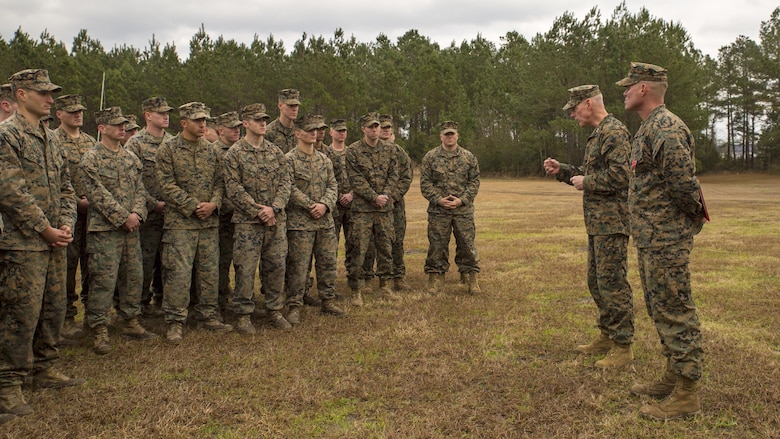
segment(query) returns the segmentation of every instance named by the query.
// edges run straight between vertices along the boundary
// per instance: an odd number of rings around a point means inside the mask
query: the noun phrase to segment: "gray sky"
[[[544,0],[531,2],[520,0],[393,0],[385,2],[368,2],[349,0],[273,2],[245,0],[136,1],[96,0],[65,1],[61,0],[0,0],[2,15],[0,34],[7,42],[19,26],[35,40],[45,28],[57,39],[69,46],[80,29],[86,29],[91,37],[100,41],[107,50],[117,45],[126,44],[139,48],[146,47],[153,34],[164,44],[174,42],[181,57],[187,57],[189,41],[203,23],[208,34],[214,38],[219,35],[249,44],[256,33],[264,41],[270,34],[283,41],[287,51],[305,33],[330,39],[337,28],[342,28],[347,37],[353,35],[361,42],[373,41],[381,32],[394,40],[412,28],[443,46],[473,39],[479,33],[499,45],[501,36],[515,30],[529,39],[538,33],[549,30],[554,20],[569,11],[580,21],[591,8],[598,7],[604,21],[610,17],[621,0],[610,0],[594,3],[569,0]],[[644,5],[652,16],[681,23],[691,36],[697,49],[716,58],[719,47],[733,43],[740,34],[757,41],[761,21],[767,21],[778,4],[776,0],[656,0],[652,2],[625,0],[629,12],[635,15]]]

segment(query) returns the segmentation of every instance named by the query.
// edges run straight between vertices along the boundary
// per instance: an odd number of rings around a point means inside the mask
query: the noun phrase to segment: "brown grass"
[[[578,192],[552,180],[484,180],[478,200],[477,226],[484,295],[470,298],[458,284],[454,266],[447,278],[448,292],[435,298],[424,293],[423,264],[427,247],[425,205],[415,183],[408,198],[407,264],[410,282],[418,288],[399,303],[387,303],[370,296],[364,309],[351,309],[348,319],[323,318],[312,308],[305,309],[303,326],[281,333],[264,324],[255,336],[217,335],[189,328],[181,345],[174,347],[160,341],[139,344],[123,340],[112,332],[113,352],[103,358],[91,352],[91,337],[85,337],[79,347],[65,349],[60,366],[66,373],[89,379],[85,387],[60,390],[24,390],[36,413],[0,426],[1,437],[24,438],[245,438],[249,437],[382,438],[443,438],[448,437],[527,438],[761,438],[780,437],[780,336],[778,286],[780,282],[780,178],[761,176],[715,176],[702,178],[713,220],[697,238],[691,264],[694,291],[703,324],[706,362],[703,384],[703,415],[690,420],[664,423],[641,420],[636,412],[644,400],[630,396],[627,389],[634,381],[657,377],[663,364],[655,331],[647,316],[636,270],[636,252],[630,251],[630,266],[637,320],[634,367],[606,374],[591,367],[596,357],[580,357],[573,352],[574,345],[595,336],[595,310],[585,284],[586,241]],[[158,333],[165,331],[161,321],[146,321]],[[337,288],[346,291],[342,268]]]

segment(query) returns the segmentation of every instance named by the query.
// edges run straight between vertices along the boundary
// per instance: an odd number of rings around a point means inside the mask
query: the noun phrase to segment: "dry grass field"
[[[780,178],[754,175],[702,177],[712,220],[697,238],[691,264],[694,294],[703,324],[706,363],[703,381],[703,414],[693,419],[663,423],[640,419],[636,413],[645,400],[631,396],[627,390],[634,381],[657,377],[663,367],[657,336],[647,315],[636,269],[636,252],[632,249],[629,262],[636,314],[635,365],[616,371],[602,372],[591,365],[599,358],[578,356],[573,347],[596,336],[594,307],[585,283],[586,242],[579,192],[549,179],[511,180],[484,179],[477,202],[477,246],[481,256],[483,296],[470,297],[458,283],[454,265],[447,277],[447,293],[433,298],[424,292],[423,264],[427,247],[425,206],[416,181],[408,197],[407,268],[414,291],[392,304],[368,295],[366,308],[351,308],[348,319],[326,318],[310,307],[305,310],[302,325],[284,333],[262,324],[255,336],[217,335],[187,327],[184,342],[174,347],[161,340],[144,343],[125,341],[112,331],[114,351],[103,357],[92,353],[90,335],[79,346],[64,349],[60,366],[66,373],[89,380],[83,387],[59,390],[23,390],[37,413],[0,426],[0,437],[19,438],[702,438],[780,438],[780,197]],[[159,334],[165,333],[162,320],[145,322]],[[338,291],[347,291],[341,266]]]

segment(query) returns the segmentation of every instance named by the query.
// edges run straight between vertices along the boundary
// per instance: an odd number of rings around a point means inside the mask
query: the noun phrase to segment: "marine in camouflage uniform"
[[[16,110],[17,106],[12,94],[10,84],[2,84],[0,87],[0,124],[9,119],[13,115]]]
[[[220,309],[224,310],[232,300],[233,293],[228,280],[233,258],[233,244],[234,226],[232,222],[233,210],[232,204],[224,197],[222,205],[219,211],[219,291],[218,304]],[[221,161],[228,150],[240,137],[240,129],[242,125],[238,112],[232,111],[218,116],[216,122],[219,139],[212,144],[218,155],[220,162],[219,167],[222,167]],[[224,186],[224,180],[219,182]]]
[[[333,305],[335,294],[337,240],[335,234],[331,212],[335,207],[338,187],[330,160],[315,148],[317,131],[322,122],[321,116],[308,116],[296,119],[295,135],[298,141],[297,147],[286,154],[293,180],[290,197],[287,207],[287,228],[288,250],[286,275],[288,316],[287,320],[292,324],[300,324],[300,310],[310,273],[312,256],[316,262],[315,266],[318,291],[322,301],[322,312],[341,316],[345,313]]]
[[[128,115],[124,115],[128,120],[124,127],[125,129],[125,134],[123,140],[119,142],[124,148],[126,142],[136,134],[137,134],[141,127],[137,124],[137,120],[135,115],[131,114],[126,114]]]
[[[80,95],[64,95],[58,97],[55,101],[56,114],[61,123],[54,133],[53,140],[58,142],[67,155],[71,181],[77,197],[77,220],[74,231],[74,241],[67,247],[67,300],[66,319],[63,330],[63,337],[71,337],[77,335],[80,331],[73,321],[77,311],[75,304],[79,297],[76,291],[76,270],[81,264],[81,295],[82,303],[86,305],[89,293],[89,275],[86,246],[87,230],[87,220],[89,204],[85,196],[85,191],[83,183],[83,173],[79,165],[84,154],[96,144],[96,139],[80,130],[83,125],[83,115],[86,108],[82,104]]]
[[[183,131],[172,139],[163,143],[157,153],[157,174],[161,197],[166,202],[162,255],[164,294],[163,308],[168,326],[167,339],[175,344],[182,340],[182,328],[187,319],[193,268],[196,272],[198,300],[194,309],[198,320],[203,321],[203,328],[215,331],[232,331],[232,326],[219,322],[217,311],[219,265],[219,223],[218,210],[222,204],[224,189],[217,151],[203,137],[210,109],[200,102],[192,102],[178,107]]]
[[[0,368],[0,414],[28,415],[34,412],[22,396],[21,385],[30,372],[37,386],[58,387],[83,384],[84,380],[71,379],[51,367],[59,357],[57,344],[65,315],[66,247],[72,240],[72,229],[76,220],[76,197],[72,187],[65,154],[56,143],[51,141],[52,133],[41,124],[40,119],[49,113],[53,100],[50,94],[62,88],[50,82],[47,70],[31,69],[15,73],[10,79],[12,90],[18,104],[17,113],[0,126],[0,214],[4,221],[4,228],[0,237]]]
[[[143,262],[142,305],[144,314],[148,316],[160,316],[164,314],[161,309],[163,294],[160,254],[164,222],[164,202],[161,197],[156,170],[156,155],[161,144],[173,138],[171,134],[165,131],[169,124],[169,113],[174,110],[163,97],[153,97],[143,101],[142,110],[147,126],[126,142],[125,147],[132,152],[141,160],[143,167],[142,175],[145,188],[150,196],[147,200],[148,218],[141,226],[140,234]],[[150,303],[154,295],[155,307]]]
[[[294,89],[283,89],[278,92],[278,106],[280,113],[279,117],[267,125],[265,139],[280,148],[285,154],[294,148],[297,143],[294,133],[294,122],[298,115],[300,100],[300,94],[298,90]]]
[[[428,214],[428,233],[429,247],[423,271],[429,275],[428,284],[428,291],[433,294],[439,293],[443,285],[445,273],[449,270],[449,248],[450,236],[454,235],[456,242],[455,262],[463,280],[468,279],[469,291],[473,294],[481,292],[476,276],[480,271],[478,254],[475,245],[474,200],[480,187],[480,174],[476,157],[458,144],[457,122],[446,121],[441,124],[440,131],[441,145],[426,153],[421,163],[421,177],[420,182],[422,195],[429,201]]]
[[[120,141],[124,138],[124,125],[127,121],[119,107],[110,107],[94,114],[102,139],[100,143],[85,153],[80,164],[83,174],[84,190],[89,203],[87,250],[94,262],[90,267],[90,295],[85,314],[89,326],[96,333],[93,348],[97,354],[107,354],[111,349],[107,328],[110,322],[109,312],[114,302],[114,292],[118,292],[118,315],[125,320],[125,335],[142,341],[157,337],[147,331],[139,324],[141,292],[141,282],[143,278],[139,227],[147,215],[146,201],[147,195],[141,176],[142,163],[134,154],[121,147]]]
[[[239,317],[235,327],[238,332],[252,333],[256,331],[249,318],[255,309],[254,294],[254,282],[259,262],[261,287],[270,320],[277,328],[286,329],[291,326],[280,312],[285,306],[283,295],[286,259],[288,248],[286,234],[286,214],[284,209],[288,202],[292,185],[290,168],[283,152],[264,138],[268,116],[265,112],[265,105],[257,103],[244,106],[241,115],[247,134],[229,149],[223,160],[223,171],[227,197],[234,206],[233,221],[235,225],[233,261],[235,272],[234,311]]]
[[[398,179],[397,153],[394,145],[379,140],[379,115],[375,112],[370,112],[360,118],[361,128],[364,134],[363,138],[347,147],[346,158],[347,172],[354,195],[352,203],[352,229],[350,236],[355,250],[352,267],[348,272],[348,282],[352,292],[352,304],[361,307],[363,303],[360,289],[364,285],[362,269],[370,242],[373,238],[377,252],[377,275],[380,279],[380,290],[387,298],[398,299],[390,287],[392,276],[392,246],[394,235],[392,210],[395,201],[392,195],[397,194]]]
[[[648,313],[654,322],[661,342],[662,352],[667,359],[666,371],[661,381],[650,385],[638,384],[631,388],[632,393],[670,397],[660,403],[641,407],[640,414],[646,417],[665,420],[694,415],[701,411],[698,382],[702,374],[703,357],[701,327],[691,289],[689,263],[694,237],[701,229],[706,218],[699,183],[695,175],[694,140],[689,129],[681,119],[666,108],[664,98],[667,87],[667,71],[660,66],[643,63],[631,63],[628,76],[616,84],[626,88],[624,94],[625,110],[637,112],[643,121],[633,138],[630,158],[633,173],[630,180],[628,202],[631,221],[631,233],[638,250],[639,268]]]
[[[397,152],[397,161],[399,180],[396,192],[392,196],[395,201],[393,209],[394,240],[392,250],[393,267],[392,274],[395,290],[400,291],[410,290],[405,278],[406,270],[404,260],[404,243],[406,228],[405,195],[410,188],[413,177],[413,169],[411,160],[407,152],[399,145],[394,142],[393,119],[391,115],[380,115],[380,140],[393,144]],[[373,277],[373,267],[375,259],[375,248],[372,240],[363,267],[364,279],[369,280]]]
[[[630,148],[629,133],[624,124],[606,111],[600,90],[597,85],[585,85],[569,89],[570,99],[562,110],[569,112],[581,127],[589,126],[595,128],[588,138],[582,167],[560,163],[551,157],[544,161],[544,168],[549,174],[583,192],[583,211],[588,240],[588,288],[599,310],[597,325],[601,333],[599,338],[590,344],[577,346],[577,350],[586,354],[607,353],[606,358],[595,362],[595,366],[604,368],[621,366],[630,363],[633,359],[632,347],[634,331],[633,295],[627,277],[627,253],[629,226],[627,199],[628,195],[629,166],[628,157]]]
[[[337,242],[342,231],[345,239],[345,267],[348,273],[351,268],[354,249],[352,242],[348,239],[351,228],[351,205],[353,198],[348,176],[346,170],[346,146],[344,143],[347,133],[346,121],[343,119],[330,120],[330,132],[333,142],[329,146],[325,148],[326,154],[332,163],[335,177],[338,185],[337,207],[331,212],[334,220],[334,228]]]

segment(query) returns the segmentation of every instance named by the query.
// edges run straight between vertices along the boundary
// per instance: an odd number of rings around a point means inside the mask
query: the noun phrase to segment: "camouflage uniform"
[[[180,134],[161,145],[157,155],[157,175],[160,186],[160,193],[166,204],[162,256],[164,294],[163,303],[166,323],[184,323],[187,318],[191,284],[194,265],[197,279],[198,302],[195,308],[199,320],[215,319],[217,314],[219,255],[219,219],[217,211],[203,221],[194,216],[200,202],[209,202],[221,207],[224,189],[217,151],[203,138],[191,143]],[[193,119],[198,119],[199,113],[194,113]]]
[[[232,299],[232,292],[229,281],[229,274],[233,259],[234,231],[234,225],[232,221],[233,211],[232,204],[224,197],[222,205],[219,211],[219,269],[218,292],[219,290],[218,304],[221,308],[225,307]],[[224,156],[230,146],[220,139],[211,145],[217,153],[219,160],[219,167],[221,171]],[[224,186],[224,178],[220,183]]]
[[[392,194],[394,200],[393,217],[394,234],[395,238],[392,248],[392,277],[396,279],[404,278],[406,273],[404,259],[404,243],[406,228],[406,223],[405,202],[404,197],[410,188],[413,177],[413,169],[411,160],[407,152],[399,144],[393,144],[397,152],[397,161],[399,181],[396,193]],[[371,241],[363,266],[364,278],[369,280],[373,275],[373,267],[376,256],[373,241]]]
[[[79,299],[76,290],[76,274],[77,268],[81,263],[81,296],[83,305],[87,301],[89,289],[89,273],[86,248],[87,234],[87,220],[88,212],[78,212],[76,224],[73,233],[74,241],[67,246],[67,299],[66,318],[71,319],[77,314],[77,309],[74,304]],[[63,128],[59,127],[53,131],[53,136],[52,140],[59,143],[60,148],[67,154],[69,170],[77,200],[85,197],[85,193],[83,181],[84,176],[80,164],[83,155],[97,143],[95,139],[87,133],[81,132],[78,138],[73,138],[65,132]],[[86,110],[80,103],[80,97],[76,95],[57,97],[57,108],[69,112]]]
[[[117,152],[111,151],[101,143],[83,155],[81,165],[84,175],[84,186],[86,195],[90,203],[88,226],[87,250],[95,262],[90,267],[90,298],[87,304],[86,317],[90,328],[108,325],[110,321],[109,312],[113,304],[114,291],[118,291],[119,300],[118,313],[125,320],[139,317],[143,275],[140,236],[139,230],[127,231],[122,227],[132,212],[136,213],[143,221],[147,215],[146,201],[148,197],[141,178],[142,164],[132,152],[120,147]]]
[[[352,243],[348,238],[351,230],[351,207],[345,207],[337,202],[336,208],[331,211],[334,222],[334,227],[337,243],[342,230],[345,238],[345,266],[347,270],[351,270],[352,261],[354,250]],[[351,187],[346,170],[346,148],[341,151],[334,150],[331,145],[325,148],[326,154],[332,163],[335,177],[337,182],[338,188],[337,200],[344,194],[351,192]]]
[[[700,184],[694,174],[694,139],[685,123],[661,104],[652,111],[632,139],[631,160],[633,171],[629,186],[629,209],[631,217],[631,235],[638,248],[639,268],[648,313],[654,322],[662,343],[664,356],[670,359],[672,367],[677,374],[697,381],[701,376],[703,359],[700,322],[692,295],[690,280],[689,259],[693,244],[693,236],[701,230],[704,213],[699,197]]]
[[[267,125],[265,139],[280,148],[285,154],[296,147],[297,141],[294,135],[294,127],[289,128],[282,125],[279,117]],[[280,102],[289,105],[300,105],[300,95],[298,90],[292,89],[279,90],[278,98]]]
[[[242,138],[232,146],[225,155],[223,165],[226,195],[234,207],[233,222],[235,226],[233,260],[235,272],[234,311],[239,315],[250,315],[254,310],[254,281],[259,261],[260,267],[261,292],[264,296],[266,308],[273,311],[281,310],[284,306],[283,292],[287,251],[286,216],[284,209],[289,199],[292,185],[290,169],[283,152],[267,140],[257,149]],[[260,205],[273,206],[281,210],[276,214],[276,225],[269,227],[262,223],[258,217]]]
[[[421,173],[420,182],[422,195],[429,201],[428,214],[428,233],[429,247],[424,269],[427,274],[443,274],[449,270],[449,243],[451,234],[455,234],[456,252],[455,261],[460,273],[476,273],[480,271],[477,251],[475,245],[474,201],[480,185],[480,175],[477,159],[473,154],[458,145],[454,151],[446,151],[441,145],[425,154],[421,164]],[[454,195],[462,200],[463,205],[450,211],[438,205],[439,200],[450,195]]]
[[[332,164],[325,154],[315,150],[311,156],[296,148],[286,154],[293,180],[290,197],[287,208],[287,229],[288,249],[286,279],[287,283],[287,306],[302,306],[304,292],[310,270],[310,260],[314,256],[318,291],[323,300],[331,300],[335,298],[335,282],[337,267],[336,261],[337,243],[331,212],[335,209],[337,193],[337,183],[334,176]],[[330,211],[317,220],[309,215],[310,206],[315,203],[323,203]]]
[[[627,279],[627,251],[629,227],[628,209],[627,205],[629,170],[628,156],[630,148],[629,133],[624,124],[610,114],[606,116],[589,136],[582,167],[561,164],[556,179],[571,185],[570,178],[579,175],[584,176],[583,212],[588,239],[588,284],[590,292],[599,310],[598,326],[603,334],[608,334],[616,344],[627,345],[633,343],[634,323],[632,291]]]
[[[0,126],[0,212],[4,221],[4,228],[0,240],[0,347],[0,387],[18,388],[30,372],[34,373],[48,369],[59,356],[57,344],[65,317],[66,295],[66,248],[50,247],[40,233],[49,227],[74,226],[76,218],[76,199],[69,174],[66,155],[51,138],[53,134],[41,124],[33,126],[18,112]],[[60,87],[50,84],[46,70],[26,70],[13,75],[17,77],[30,77],[51,91],[59,91]]]
[[[362,139],[346,147],[347,174],[354,194],[352,205],[352,230],[349,238],[355,248],[352,268],[348,270],[348,280],[350,288],[355,289],[360,287],[360,281],[363,276],[362,269],[372,236],[377,252],[377,275],[381,280],[392,279],[392,244],[394,240],[393,219],[392,212],[394,204],[393,194],[397,194],[398,178],[397,154],[394,145],[380,140],[373,148]],[[373,202],[381,193],[391,197],[382,209],[374,205]]]
[[[166,131],[162,137],[151,136],[144,128],[128,140],[125,147],[140,159],[143,167],[142,174],[144,184],[149,196],[147,202],[148,216],[146,221],[140,226],[140,234],[143,264],[142,304],[148,304],[152,299],[152,286],[153,278],[160,276],[161,268],[159,264],[160,252],[162,245],[164,215],[153,210],[161,199],[160,191],[156,173],[156,155],[161,144],[172,139],[172,135]],[[163,292],[155,288],[154,295],[155,302],[159,305],[162,301]]]

